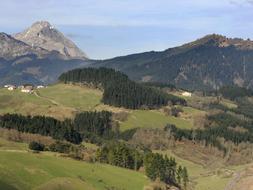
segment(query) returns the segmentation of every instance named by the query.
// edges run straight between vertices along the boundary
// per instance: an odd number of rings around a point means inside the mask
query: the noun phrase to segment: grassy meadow
[[[161,153],[165,155],[171,156],[175,158],[177,163],[183,166],[187,167],[187,169],[189,173],[191,183],[190,184],[191,188],[195,190],[224,190],[227,185],[230,181],[233,181],[233,178],[235,173],[240,171],[245,170],[249,167],[248,165],[244,165],[231,167],[227,166],[228,167],[221,166],[223,165],[221,160],[216,160],[216,165],[220,165],[216,167],[214,167],[210,166],[201,164],[187,159],[184,159],[178,156],[173,152],[171,150],[167,150],[165,151],[154,151],[160,153]]]
[[[142,173],[103,164],[82,162],[67,158],[62,157],[58,154],[54,153],[45,152],[38,154],[29,152],[27,144],[13,142],[0,138],[0,189],[12,190],[21,189],[54,190],[52,189],[75,190],[83,189],[86,190],[105,190],[109,189],[126,190],[142,190],[145,185],[150,184],[146,176]],[[12,91],[5,89],[0,89],[0,114],[11,113],[18,113],[26,115],[45,115],[54,117],[58,119],[73,118],[76,113],[81,111],[98,110],[106,110],[114,112],[125,112],[129,115],[125,120],[120,122],[120,130],[123,131],[134,128],[162,128],[167,124],[173,124],[182,129],[190,129],[195,128],[195,118],[205,116],[207,112],[191,107],[182,107],[183,112],[178,117],[174,117],[166,114],[162,108],[158,110],[130,110],[122,108],[117,108],[105,105],[101,103],[102,91],[85,87],[61,84],[56,84],[43,89],[36,90],[34,94],[30,94],[22,93],[18,90]],[[207,160],[205,156],[200,153],[193,154],[185,152],[185,148],[181,150],[178,146],[177,151],[167,150],[158,152],[175,157],[179,164],[187,167],[190,176],[191,186],[195,190],[223,190],[226,186],[233,178],[233,174],[240,170],[244,170],[247,166],[229,167],[219,167],[222,165],[221,160],[216,160],[213,164]],[[193,94],[193,97],[186,97],[187,101],[202,104],[214,101],[214,97],[201,97]],[[225,99],[220,103],[230,108],[238,106],[233,102]],[[87,147],[96,150],[98,146],[88,143],[82,143]],[[195,161],[198,159],[204,162]],[[174,95],[181,95],[177,93]]]
[[[54,100],[56,102],[60,105],[67,107],[69,107],[84,111],[94,109],[94,107],[101,103],[100,102],[100,101],[102,97],[102,93],[100,90],[88,88],[89,87],[82,87],[74,85],[58,84],[56,84],[43,89],[39,89],[38,91],[39,95],[46,98],[50,100]]]
[[[167,124],[173,124],[175,125],[179,128],[185,129],[189,129],[194,128],[194,122],[193,118],[194,114],[196,115],[201,114],[199,115],[205,114],[200,111],[196,109],[187,107],[183,109],[184,111],[181,116],[177,117],[167,115],[163,112],[159,110],[138,110],[130,111],[130,113],[127,120],[123,122],[121,122],[120,127],[122,131],[133,128],[146,128],[144,127],[151,128],[162,128]],[[194,112],[191,115],[190,112]]]
[[[43,89],[36,90],[34,94],[28,94],[20,92],[20,90],[10,91],[6,89],[0,89],[0,114],[11,113],[18,113],[26,115],[45,115],[54,117],[58,119],[73,118],[76,113],[81,111],[98,110],[106,110],[116,112],[125,111],[129,113],[129,118],[125,121],[120,123],[121,130],[125,130],[138,127],[141,128],[145,127],[154,128],[163,128],[167,123],[173,124],[180,128],[193,128],[194,126],[192,114],[203,114],[200,110],[188,107],[183,108],[184,114],[180,117],[169,116],[160,110],[126,110],[122,108],[116,108],[102,104],[101,102],[102,96],[102,92],[99,90],[74,85],[56,84]]]
[[[115,189],[136,190],[144,189],[142,188],[150,182],[148,180],[143,173],[133,171],[108,165],[95,163],[89,163],[82,161],[78,161],[71,159],[62,157],[58,154],[46,152],[40,153],[32,153],[27,151],[27,145],[23,143],[19,143],[9,142],[0,138],[0,189],[11,190],[21,189],[22,190],[30,189],[49,190],[55,189],[68,190],[103,190],[115,188]]]
[[[9,91],[5,88],[0,89],[0,114],[11,113],[18,113],[26,115],[42,115],[51,116],[57,118],[57,119],[72,118],[77,111],[85,111],[93,109],[97,105],[99,104],[102,97],[102,92],[98,90],[85,87],[74,86],[72,85],[56,84],[43,89],[35,90],[36,93],[30,94],[23,93],[18,89],[13,91]]]

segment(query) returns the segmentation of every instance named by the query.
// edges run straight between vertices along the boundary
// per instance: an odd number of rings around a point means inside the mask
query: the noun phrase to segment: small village
[[[3,88],[5,88],[10,91],[19,90],[24,93],[32,94],[33,93],[35,89],[39,89],[46,88],[46,86],[42,85],[35,86],[30,84],[21,85],[19,86],[8,84],[3,86],[5,87]]]

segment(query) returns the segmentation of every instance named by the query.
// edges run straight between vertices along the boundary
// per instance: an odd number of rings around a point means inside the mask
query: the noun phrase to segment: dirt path
[[[14,152],[25,153],[29,152],[26,150],[21,150],[7,149],[0,149],[0,152]]]
[[[37,91],[34,91],[34,95],[38,97],[39,98],[46,100],[50,102],[54,105],[59,106],[61,106],[61,104],[57,102],[56,101],[46,97],[44,97],[40,95],[39,94]]]
[[[233,189],[237,183],[238,183],[241,178],[242,172],[240,171],[235,173],[233,178],[231,179],[227,185],[224,190],[233,190]]]

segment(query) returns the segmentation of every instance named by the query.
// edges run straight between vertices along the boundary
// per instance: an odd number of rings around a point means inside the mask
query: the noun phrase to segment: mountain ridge
[[[93,66],[96,67],[109,67],[123,72],[130,76],[131,79],[144,82],[156,82],[171,83],[183,88],[194,90],[211,90],[219,88],[225,85],[236,85],[249,88],[253,88],[253,61],[253,41],[249,40],[245,40],[238,38],[228,38],[224,36],[215,34],[204,36],[204,37],[177,47],[171,48],[158,52],[153,51],[112,58],[96,62]]]

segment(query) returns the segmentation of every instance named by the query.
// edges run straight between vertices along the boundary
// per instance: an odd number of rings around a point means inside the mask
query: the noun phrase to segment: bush
[[[29,145],[29,149],[37,151],[44,151],[45,147],[44,145],[38,142],[32,141]]]
[[[69,153],[70,152],[71,144],[59,141],[58,141],[54,143],[49,146],[49,150],[53,152],[65,153]]]
[[[181,111],[182,113],[183,111],[181,108],[177,107],[172,107],[171,110],[171,115],[175,117],[178,117]]]

